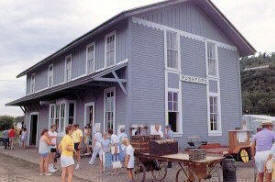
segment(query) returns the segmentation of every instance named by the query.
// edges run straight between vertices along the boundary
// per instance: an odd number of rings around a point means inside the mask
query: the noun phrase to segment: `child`
[[[23,128],[22,131],[20,141],[21,139],[22,148],[25,149],[25,145],[27,137],[27,132],[26,128]]]
[[[133,182],[134,181],[133,177],[134,161],[134,150],[132,146],[131,146],[128,138],[124,138],[122,143],[126,146],[125,163],[125,167],[127,168],[128,174],[128,175],[130,182]]]

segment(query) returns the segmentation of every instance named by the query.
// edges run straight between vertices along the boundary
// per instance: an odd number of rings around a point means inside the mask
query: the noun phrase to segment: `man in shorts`
[[[48,133],[51,143],[54,145],[50,147],[49,164],[49,171],[52,172],[56,172],[57,170],[56,166],[56,162],[57,162],[55,158],[56,153],[57,149],[56,151],[57,143],[56,141],[57,137],[56,126],[57,125],[53,124],[48,132]]]
[[[271,121],[263,121],[262,123],[262,127],[263,129],[261,131],[257,133],[253,139],[252,148],[251,146],[252,152],[252,154],[255,154],[255,162],[258,173],[258,182],[263,182],[264,178],[264,174],[265,164],[271,152],[272,144],[275,139],[275,132],[272,131],[273,125]],[[256,148],[256,153],[254,152],[255,150]]]
[[[80,151],[81,143],[83,138],[83,134],[82,130],[79,129],[79,125],[77,124],[74,125],[74,130],[72,134],[72,136],[74,144],[75,153],[76,165],[75,169],[77,169],[75,170],[79,169],[80,165]]]

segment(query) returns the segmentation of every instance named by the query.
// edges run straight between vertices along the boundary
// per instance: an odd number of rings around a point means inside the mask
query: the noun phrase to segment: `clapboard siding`
[[[227,38],[224,34],[213,22],[202,10],[191,2],[184,2],[184,3],[173,5],[148,12],[140,14],[138,17],[154,22],[185,31],[191,33],[209,38],[215,40],[230,44],[231,44],[231,41],[227,39]]]
[[[227,130],[231,129],[235,129],[236,127],[240,127],[241,116],[242,114],[241,97],[241,93],[239,67],[239,59],[238,61],[239,56],[237,52],[235,52],[219,48],[221,49],[218,49],[219,60],[220,78],[220,86],[221,102],[222,116],[223,130],[224,134],[227,134]]]
[[[77,78],[86,74],[86,46],[89,44],[94,42],[96,47],[95,54],[95,67],[98,71],[98,69],[104,68],[105,50],[105,35],[112,32],[116,31],[116,59],[117,63],[123,61],[128,58],[127,35],[128,35],[127,31],[128,21],[124,21],[116,26],[101,33],[95,36],[84,42],[75,48],[66,52],[53,60],[48,64],[42,66],[34,72],[36,75],[36,82],[35,91],[39,91],[48,87],[48,82],[47,77],[49,64],[53,64],[54,76],[54,84],[56,85],[64,83],[65,58],[65,57],[72,54],[72,79]],[[30,89],[30,84],[26,84],[28,94]]]
[[[159,31],[145,27],[141,25],[133,24],[131,30],[132,34],[131,45],[132,52],[131,59],[129,63],[129,72],[132,75],[129,77],[130,89],[131,95],[129,95],[129,101],[131,105],[131,118],[130,122],[133,124],[144,124],[148,125],[158,123],[163,124],[164,120],[164,108],[165,110],[164,101],[164,86],[164,52],[163,54],[164,46],[164,35],[163,31]]]
[[[206,70],[205,51],[205,43],[200,41],[195,40],[183,37],[180,38],[181,52],[181,65],[182,73],[186,75],[202,77],[205,78],[206,76]]]
[[[44,69],[41,69],[35,73],[35,91],[39,91],[40,90],[48,87],[48,68]]]

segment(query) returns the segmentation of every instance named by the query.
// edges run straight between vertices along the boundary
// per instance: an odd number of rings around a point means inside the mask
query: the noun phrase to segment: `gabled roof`
[[[233,42],[238,48],[241,56],[246,56],[254,54],[256,51],[251,45],[240,33],[232,24],[219,10],[210,0],[167,0],[162,2],[140,7],[126,11],[122,12],[103,23],[80,37],[74,40],[65,46],[49,56],[17,75],[17,79],[18,78],[34,70],[40,66],[47,63],[51,60],[71,49],[77,46],[84,41],[93,36],[107,29],[113,25],[134,15],[161,8],[168,6],[173,5],[187,1],[193,2],[199,6],[200,8],[204,10],[206,14],[210,17]]]

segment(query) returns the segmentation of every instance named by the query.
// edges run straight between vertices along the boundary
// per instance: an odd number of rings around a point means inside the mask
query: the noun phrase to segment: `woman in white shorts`
[[[73,131],[73,129],[71,125],[70,125],[66,127],[66,134],[62,139],[59,146],[59,150],[61,151],[61,156],[60,160],[62,169],[62,182],[65,182],[66,180],[66,175],[68,175],[68,179],[67,180],[68,182],[72,182],[73,173],[74,169],[74,161],[73,157],[74,149],[74,145],[73,140],[71,136]]]

